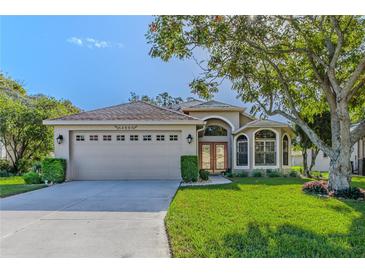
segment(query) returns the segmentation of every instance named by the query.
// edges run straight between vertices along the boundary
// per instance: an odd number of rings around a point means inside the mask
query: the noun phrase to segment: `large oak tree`
[[[202,97],[210,97],[218,90],[219,82],[226,78],[232,82],[232,88],[237,91],[243,101],[255,103],[255,110],[270,115],[280,115],[300,126],[314,144],[330,157],[330,168],[329,185],[333,190],[348,189],[351,179],[350,155],[352,147],[365,133],[364,107],[365,65],[365,18],[360,16],[183,16],[159,16],[151,23],[147,36],[148,42],[152,44],[150,55],[167,61],[173,57],[184,58],[191,58],[198,48],[202,49],[203,61],[197,60],[202,72],[200,76],[191,82],[191,89]],[[303,119],[328,110],[331,114],[331,123],[332,141],[329,147],[308,125]],[[350,132],[351,122],[358,122],[357,126]],[[351,117],[358,117],[359,121],[351,121]]]

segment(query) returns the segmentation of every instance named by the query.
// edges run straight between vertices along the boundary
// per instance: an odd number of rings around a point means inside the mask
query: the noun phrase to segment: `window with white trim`
[[[116,140],[119,141],[125,141],[125,135],[116,135]]]
[[[110,135],[103,135],[103,141],[111,141],[112,140],[112,136]]]
[[[165,139],[165,135],[156,135],[156,141],[164,141]]]
[[[248,166],[248,140],[246,136],[244,135],[242,135],[238,137],[236,141],[236,165],[239,166]]]
[[[152,139],[151,135],[143,135],[143,141],[151,141],[151,137]]]
[[[282,150],[283,156],[282,154],[283,160],[283,164],[284,166],[288,166],[289,164],[289,140],[287,135],[284,135],[283,140],[283,146]]]
[[[89,140],[92,141],[98,141],[98,135],[89,135]]]
[[[130,135],[130,141],[138,141],[138,135]]]
[[[85,141],[85,139],[84,135],[76,135],[76,141]]]
[[[170,141],[178,141],[178,135],[170,135],[169,138]]]
[[[269,130],[261,130],[255,133],[255,165],[264,166],[269,166],[276,165],[276,135],[273,131]]]

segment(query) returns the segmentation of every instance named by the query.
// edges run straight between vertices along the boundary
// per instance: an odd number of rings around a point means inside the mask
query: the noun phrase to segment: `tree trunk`
[[[351,165],[350,160],[351,150],[349,149],[345,151],[345,149],[342,149],[337,159],[331,159],[330,163],[329,174],[329,188],[332,190],[341,190],[349,188],[351,180]]]
[[[309,168],[308,170],[307,154],[307,149],[305,148],[302,149],[303,165],[303,175],[307,177],[310,177]]]
[[[317,155],[318,157],[319,149],[317,148],[312,148],[311,151],[311,163],[309,167],[309,172],[311,172],[313,168],[316,163]]]
[[[332,144],[333,152],[331,156],[329,171],[329,188],[334,191],[347,189],[350,187],[351,179],[351,160],[350,162],[351,155],[352,145],[351,147],[350,120],[347,104],[342,101],[339,102],[337,111],[339,123],[339,128],[332,128],[332,134],[337,136],[340,141],[339,143]]]

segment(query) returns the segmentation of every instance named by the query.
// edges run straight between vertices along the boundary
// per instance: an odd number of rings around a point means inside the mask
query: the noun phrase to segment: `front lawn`
[[[321,198],[305,194],[301,190],[302,184],[307,180],[298,178],[234,178],[234,183],[228,185],[180,188],[169,209],[166,219],[167,228],[174,257],[365,257],[365,201],[340,200],[333,198]],[[365,188],[365,177],[354,177],[354,185]]]
[[[24,180],[19,176],[12,176],[14,177],[10,177],[0,178],[0,196],[1,198],[13,195],[30,191],[46,187],[46,185],[42,184],[25,184]]]

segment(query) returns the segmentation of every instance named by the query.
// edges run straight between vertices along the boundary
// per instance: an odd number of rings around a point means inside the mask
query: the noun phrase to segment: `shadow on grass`
[[[214,240],[210,241],[207,250],[211,250],[215,254],[205,254],[209,257],[262,257],[301,258],[346,257],[359,257],[361,258],[365,256],[365,237],[363,233],[363,228],[358,228],[364,225],[364,217],[355,220],[348,234],[334,234],[322,235],[291,225],[283,225],[274,229],[267,224],[263,225],[259,225],[255,223],[250,223],[246,233],[237,233],[227,234],[218,242]]]
[[[301,185],[306,182],[314,180],[312,179],[306,178],[290,177],[247,177],[245,178],[232,178],[232,181],[235,182],[243,184],[262,185],[270,185],[274,186],[283,185]]]

